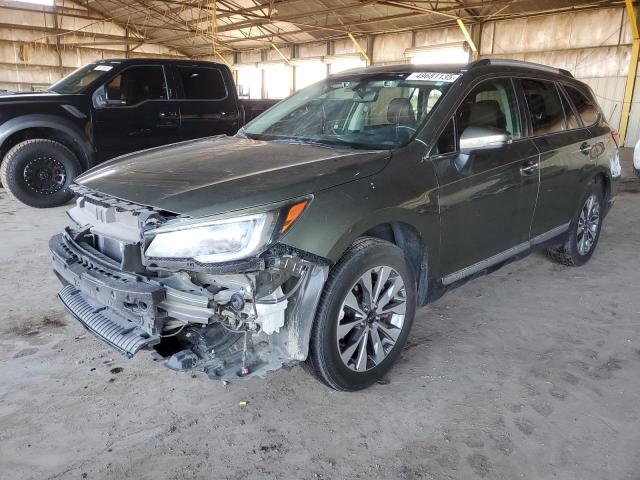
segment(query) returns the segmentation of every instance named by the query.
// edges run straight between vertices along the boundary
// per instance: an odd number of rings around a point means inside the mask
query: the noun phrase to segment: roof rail
[[[510,59],[498,59],[484,58],[471,63],[468,67],[469,70],[475,68],[483,66],[492,65],[509,66],[529,68],[559,74],[573,78],[573,75],[567,70],[548,66],[536,63]]]

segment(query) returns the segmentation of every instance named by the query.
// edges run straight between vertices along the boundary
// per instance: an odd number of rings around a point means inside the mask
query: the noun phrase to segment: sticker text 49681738
[[[436,72],[414,72],[409,75],[405,80],[415,80],[430,81],[445,82],[449,83],[453,82],[461,76],[459,74]]]

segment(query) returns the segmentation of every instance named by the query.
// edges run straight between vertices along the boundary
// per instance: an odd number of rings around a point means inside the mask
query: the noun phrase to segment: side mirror
[[[119,97],[119,89],[111,89],[107,88],[103,85],[94,91],[92,98],[93,104],[95,109],[103,108],[109,106],[119,106],[126,105],[125,101],[115,97]]]
[[[460,147],[460,152],[469,155],[473,150],[498,148],[510,143],[512,139],[510,134],[503,130],[491,127],[469,126],[462,133],[459,141]]]

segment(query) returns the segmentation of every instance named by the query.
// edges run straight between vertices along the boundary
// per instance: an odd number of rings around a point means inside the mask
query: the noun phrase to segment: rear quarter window
[[[593,125],[597,122],[599,114],[598,109],[592,100],[591,100],[582,92],[576,88],[564,85],[564,88],[580,116],[585,126],[589,126]]]

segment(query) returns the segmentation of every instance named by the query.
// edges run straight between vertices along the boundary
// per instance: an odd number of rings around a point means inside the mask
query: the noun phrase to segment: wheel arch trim
[[[9,138],[18,133],[32,129],[48,129],[56,131],[70,138],[82,153],[84,158],[78,158],[84,170],[88,169],[95,165],[95,154],[91,144],[87,141],[85,133],[70,121],[62,117],[48,114],[29,114],[13,118],[0,125],[0,145],[4,145]]]
[[[363,219],[343,234],[331,249],[329,257],[332,261],[337,261],[357,238],[369,236],[389,241],[403,250],[416,275],[416,282],[418,289],[418,305],[425,305],[427,298],[429,279],[435,270],[434,262],[438,257],[439,237],[437,233],[437,218],[430,215],[418,215],[409,210],[395,207],[375,212]],[[380,233],[381,229],[386,229],[391,233],[391,238]],[[433,237],[426,237],[420,232],[435,232]]]

